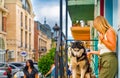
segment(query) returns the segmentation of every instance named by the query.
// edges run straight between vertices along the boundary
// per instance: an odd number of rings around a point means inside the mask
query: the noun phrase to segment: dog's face
[[[72,54],[76,57],[81,57],[84,52],[85,54],[85,49],[83,44],[80,40],[79,43],[77,40],[76,42],[72,42],[71,45],[71,50]]]

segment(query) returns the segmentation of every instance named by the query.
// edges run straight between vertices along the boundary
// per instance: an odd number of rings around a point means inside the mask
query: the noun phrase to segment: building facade
[[[35,31],[34,35],[35,33],[34,39],[35,37],[34,44],[36,45],[34,45],[36,52],[35,53],[37,57],[36,56],[36,60],[42,56],[43,55],[47,53],[47,51],[48,53],[51,48],[52,41],[51,40],[51,29],[49,25],[45,23],[47,22],[45,21],[44,20],[44,24],[42,24],[38,21],[35,21],[35,29],[34,33]],[[36,31],[36,29],[37,29],[37,30]]]
[[[9,56],[8,54],[9,61],[25,61],[27,59],[35,59],[33,58],[34,56],[34,29],[34,15],[31,2],[30,0],[5,0],[5,8],[6,6],[9,12],[9,15],[8,15],[6,27],[7,27],[6,32],[7,30],[7,49],[9,49]]]
[[[0,62],[6,61],[8,59],[5,58],[6,54],[5,52],[6,50],[7,45],[6,44],[6,37],[7,33],[6,32],[6,24],[8,13],[8,11],[5,7],[4,0],[1,0],[0,3]]]

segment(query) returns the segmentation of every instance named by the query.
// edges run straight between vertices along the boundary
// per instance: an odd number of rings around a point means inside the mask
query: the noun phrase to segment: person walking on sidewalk
[[[27,60],[25,68],[23,70],[24,74],[24,78],[39,78],[38,74],[38,70],[34,67],[33,62],[32,60]]]

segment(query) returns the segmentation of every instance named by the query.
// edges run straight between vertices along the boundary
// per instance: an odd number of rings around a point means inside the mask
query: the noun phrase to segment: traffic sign
[[[27,56],[27,52],[25,51],[23,51],[19,54],[24,57]]]

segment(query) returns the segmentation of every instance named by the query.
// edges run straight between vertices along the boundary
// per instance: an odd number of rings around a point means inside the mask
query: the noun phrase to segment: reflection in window
[[[27,10],[28,12],[29,14],[30,12],[30,6],[27,0],[21,0],[23,9]]]

